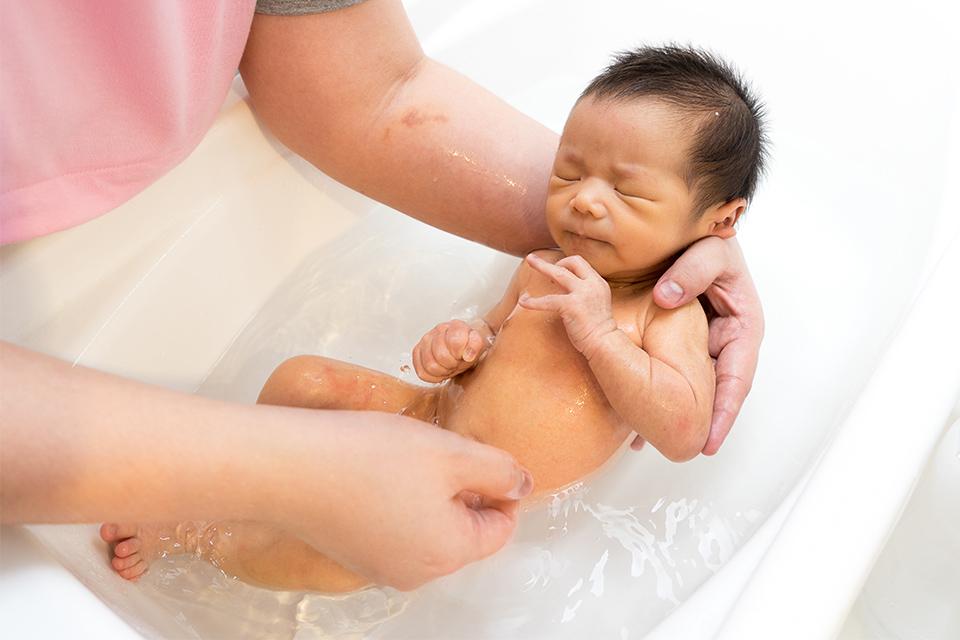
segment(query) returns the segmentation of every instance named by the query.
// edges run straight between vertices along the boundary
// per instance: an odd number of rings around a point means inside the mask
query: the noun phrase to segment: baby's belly
[[[561,326],[532,326],[528,323],[516,323],[499,335],[496,343],[479,366],[445,385],[439,408],[439,420],[442,427],[508,451],[533,474],[536,493],[552,490],[575,481],[597,468],[613,454],[630,433],[610,406],[584,358],[571,346]]]

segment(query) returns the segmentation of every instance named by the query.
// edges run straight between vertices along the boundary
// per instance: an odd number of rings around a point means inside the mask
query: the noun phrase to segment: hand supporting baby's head
[[[751,199],[764,168],[766,148],[762,108],[732,67],[710,54],[689,47],[646,47],[617,55],[614,62],[589,84],[575,105],[564,129],[548,191],[547,218],[552,235],[564,253],[583,255],[605,278],[626,280],[643,278],[691,243],[706,236],[732,237],[737,221]]]

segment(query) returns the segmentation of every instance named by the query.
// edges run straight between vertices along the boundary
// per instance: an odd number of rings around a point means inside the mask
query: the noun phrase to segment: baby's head
[[[551,234],[564,253],[582,255],[601,275],[612,281],[635,281],[663,269],[664,263],[695,240],[711,235],[727,238],[735,236],[735,224],[751,199],[762,171],[766,152],[762,108],[735,72],[726,64],[710,54],[687,47],[646,47],[622,54],[586,88],[567,119],[550,179],[546,211]]]

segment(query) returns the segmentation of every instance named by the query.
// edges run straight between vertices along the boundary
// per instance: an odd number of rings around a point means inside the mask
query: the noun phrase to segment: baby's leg
[[[139,577],[156,557],[192,552],[244,581],[274,588],[331,592],[353,591],[368,584],[366,579],[342,567],[297,538],[269,524],[252,522],[218,522],[213,524],[183,523],[172,525],[127,525],[105,524],[101,529],[101,538],[115,544],[112,565],[123,578],[132,579]],[[437,392],[433,389],[411,385],[380,372],[317,356],[299,356],[288,360],[274,370],[261,391],[257,403],[317,409],[339,409],[368,410],[400,413],[432,423],[436,414]]]
[[[412,385],[384,373],[332,359],[316,356],[303,355],[289,359],[276,368],[265,384],[257,400],[258,404],[290,406],[315,409],[337,409],[366,410],[398,413],[429,422],[435,417],[438,393],[436,389]]]
[[[115,543],[111,564],[120,576],[130,580],[138,579],[156,558],[187,554],[206,560],[226,573],[245,582],[271,588],[290,590],[308,590],[336,593],[353,591],[370,584],[366,579],[345,569],[297,538],[270,524],[255,522],[227,522],[210,523],[186,522],[169,525],[157,524],[104,524],[100,530],[101,538],[110,543]]]

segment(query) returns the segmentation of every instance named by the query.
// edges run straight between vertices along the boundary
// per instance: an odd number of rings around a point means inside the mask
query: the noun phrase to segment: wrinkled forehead
[[[558,161],[579,161],[586,165],[602,166],[612,170],[619,166],[629,166],[652,175],[671,174],[682,178],[686,173],[688,151],[695,128],[679,109],[661,100],[651,97],[629,98],[597,98],[593,96],[585,96],[575,104],[568,118],[562,134],[557,156]]]

